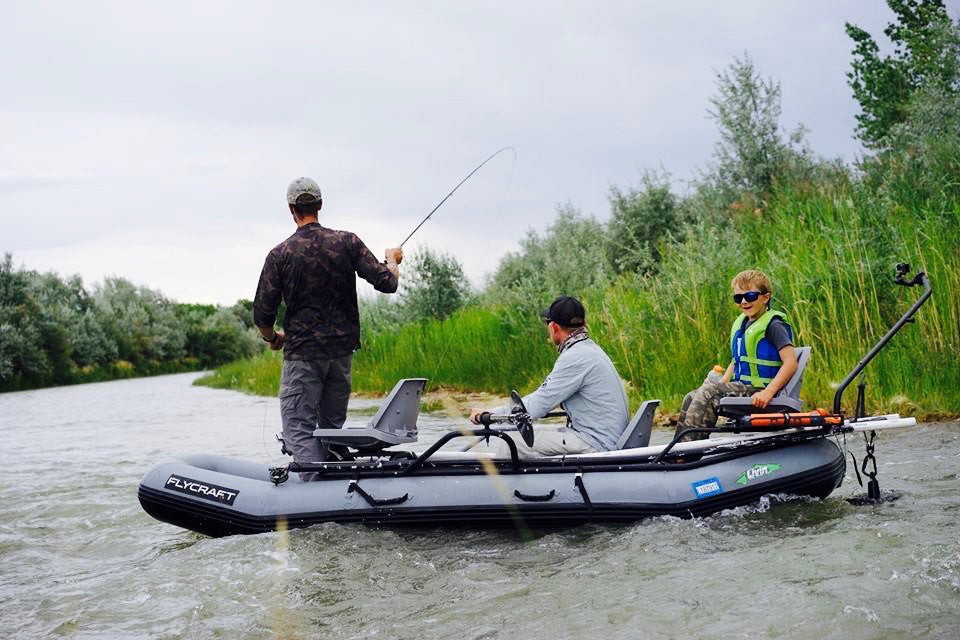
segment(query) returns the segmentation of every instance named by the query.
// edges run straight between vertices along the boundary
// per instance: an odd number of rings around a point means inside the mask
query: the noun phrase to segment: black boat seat
[[[645,447],[649,444],[654,416],[657,408],[661,402],[658,398],[654,400],[647,400],[642,403],[624,430],[619,439],[615,450]]]
[[[349,446],[362,452],[376,452],[384,448],[417,441],[417,423],[420,407],[420,400],[427,381],[425,378],[400,379],[388,395],[378,411],[365,427],[347,427],[339,429],[317,429],[312,433],[326,444],[337,444]]]
[[[800,392],[803,374],[811,355],[812,347],[804,346],[796,349],[797,357],[797,369],[792,376],[766,407],[760,408],[752,406],[752,397],[727,397],[720,400],[718,411],[719,416],[731,418],[737,418],[756,413],[768,413],[797,412],[801,411],[802,405],[800,398]]]

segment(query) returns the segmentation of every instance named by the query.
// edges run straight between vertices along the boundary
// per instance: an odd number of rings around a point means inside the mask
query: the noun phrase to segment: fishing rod
[[[508,150],[512,152],[514,156],[514,161],[516,161],[516,150],[512,147],[508,146],[498,150],[488,157],[475,168],[452,189],[411,232],[399,245],[402,248],[405,244],[420,228],[453,194],[463,184],[475,173],[494,157],[503,152]]]

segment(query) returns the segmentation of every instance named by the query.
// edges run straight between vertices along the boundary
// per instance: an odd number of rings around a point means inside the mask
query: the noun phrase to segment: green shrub
[[[884,55],[874,38],[860,27],[846,23],[846,31],[854,42],[852,68],[848,76],[854,96],[861,106],[861,113],[857,115],[857,133],[866,146],[880,150],[896,148],[895,126],[910,120],[914,97],[919,91],[948,96],[960,90],[960,26],[952,22],[942,0],[888,0],[887,4],[897,17],[883,31],[892,43],[892,53]]]

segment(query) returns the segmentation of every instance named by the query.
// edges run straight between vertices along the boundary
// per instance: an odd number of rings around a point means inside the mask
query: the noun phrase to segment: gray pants
[[[519,458],[526,458],[572,454],[589,453],[597,451],[593,446],[587,443],[578,436],[574,430],[565,427],[549,426],[537,426],[535,430],[533,447],[527,446],[518,432],[509,432],[510,437],[516,445]],[[509,447],[503,439],[497,438],[495,444],[492,440],[494,456],[498,458],[511,458]]]
[[[340,428],[344,425],[351,386],[352,353],[341,358],[325,360],[284,360],[279,396],[285,446],[297,463],[324,461],[327,456],[326,449],[313,434],[316,428]],[[310,480],[309,474],[303,474],[303,480]]]
[[[760,390],[738,381],[723,383],[707,383],[689,393],[684,397],[675,434],[685,428],[700,427],[715,427],[718,419],[718,411],[720,400],[725,397],[748,397]],[[684,439],[689,440],[696,440],[708,438],[708,434],[690,434]]]

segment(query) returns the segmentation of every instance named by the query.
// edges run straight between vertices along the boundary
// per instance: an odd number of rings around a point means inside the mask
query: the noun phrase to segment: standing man
[[[287,202],[297,229],[295,233],[271,250],[265,260],[253,304],[254,323],[272,350],[285,350],[280,391],[281,413],[285,445],[298,463],[326,460],[329,452],[312,433],[317,428],[341,428],[345,420],[351,385],[352,354],[360,347],[360,326],[356,288],[356,274],[371,283],[378,292],[391,293],[397,291],[402,248],[386,249],[385,262],[378,261],[362,241],[353,233],[325,228],[317,220],[322,204],[320,188],[313,179],[301,177],[291,182],[287,191]],[[275,331],[274,326],[281,299],[287,304],[282,330]]]
[[[583,305],[575,297],[563,296],[556,299],[542,315],[552,342],[557,348],[558,356],[553,368],[539,388],[522,399],[531,419],[536,420],[561,403],[568,416],[567,426],[559,428],[537,427],[533,446],[529,447],[522,441],[516,440],[519,457],[528,457],[586,453],[614,449],[627,423],[628,404],[622,381],[608,355],[588,336]],[[506,413],[508,408],[489,409],[473,408],[469,419],[478,425],[483,412]],[[509,449],[505,442],[498,440],[495,457],[509,457]]]

